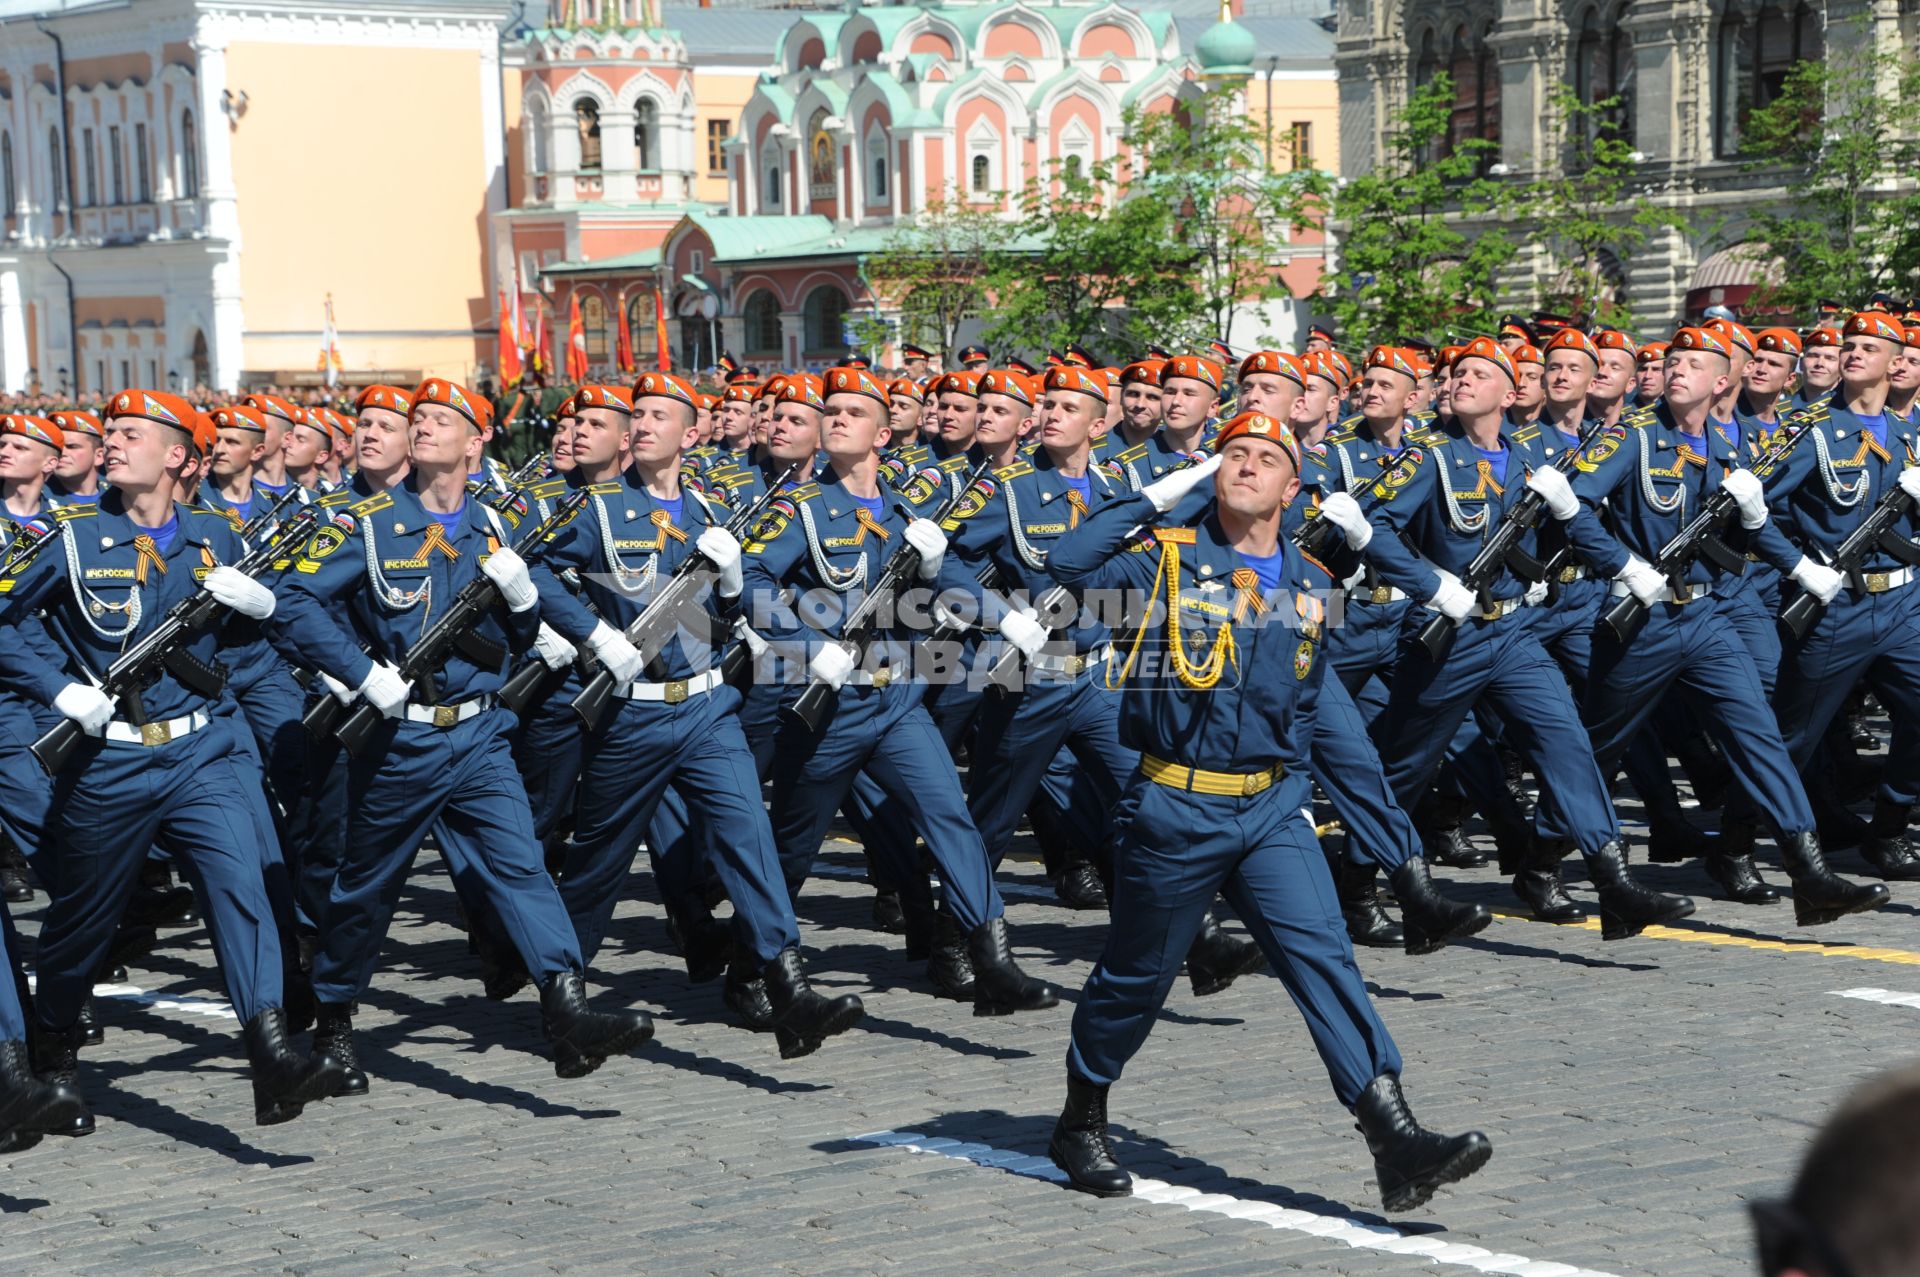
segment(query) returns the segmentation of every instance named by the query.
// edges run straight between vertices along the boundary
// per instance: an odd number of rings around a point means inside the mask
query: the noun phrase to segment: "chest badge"
[[[1310,672],[1314,661],[1314,646],[1312,642],[1303,640],[1297,646],[1293,664],[1296,680],[1304,680]]]

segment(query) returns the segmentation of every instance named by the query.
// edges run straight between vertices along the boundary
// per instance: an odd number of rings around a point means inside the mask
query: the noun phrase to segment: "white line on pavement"
[[[1436,1236],[1409,1235],[1386,1225],[1370,1224],[1353,1217],[1323,1214],[1217,1194],[1137,1176],[1133,1178],[1133,1200],[1261,1223],[1277,1231],[1311,1235],[1359,1248],[1513,1277],[1613,1277],[1606,1273],[1448,1241]],[[928,1137],[912,1131],[885,1131],[853,1137],[852,1143],[934,1155],[1062,1184],[1066,1177],[1048,1158],[942,1137]]]
[[[229,1003],[219,1000],[185,996],[176,997],[149,991],[131,984],[96,984],[93,989],[94,995],[138,1003],[156,1011],[167,1012],[179,1012],[211,1018],[231,1021],[238,1020]],[[37,978],[29,976],[29,987],[37,987]]]
[[[1920,993],[1906,993],[1871,987],[1864,987],[1846,990],[1832,991],[1835,996],[1890,1005],[1920,1008]]]

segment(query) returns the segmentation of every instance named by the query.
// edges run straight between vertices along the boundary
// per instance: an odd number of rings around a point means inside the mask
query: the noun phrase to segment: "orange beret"
[[[887,387],[890,399],[904,398],[917,403],[924,402],[925,395],[919,383],[909,377],[898,377],[889,382]]]
[[[1380,368],[1399,373],[1417,381],[1421,375],[1418,358],[1413,351],[1400,347],[1378,345],[1368,352],[1364,365],[1367,369]]]
[[[1303,359],[1289,353],[1262,349],[1249,355],[1238,365],[1237,378],[1242,380],[1250,374],[1263,373],[1276,375],[1291,379],[1303,387],[1306,373]]]
[[[777,402],[786,380],[787,374],[772,374],[759,389],[757,398],[768,398]]]
[[[1755,340],[1753,332],[1744,325],[1716,316],[1700,326],[1719,334],[1732,346],[1737,346],[1750,355],[1755,349]]]
[[[580,387],[570,399],[572,410],[575,415],[582,409],[591,408],[610,410],[630,416],[633,406],[633,395],[626,387],[596,384]]]
[[[1105,378],[1092,370],[1073,365],[1058,365],[1048,369],[1044,375],[1043,390],[1047,392],[1060,391],[1070,391],[1087,395],[1104,403],[1108,402],[1109,388]]]
[[[21,436],[46,445],[58,452],[64,449],[64,435],[60,428],[48,419],[27,414],[8,414],[0,417],[0,434]]]
[[[195,433],[196,419],[203,416],[183,398],[166,392],[130,388],[116,394],[106,408],[105,419],[109,421],[123,417],[142,418],[173,427],[189,434]]]
[[[823,383],[822,394],[849,393],[873,398],[884,406],[890,406],[889,394],[884,384],[867,369],[851,366],[829,368],[821,379]]]
[[[214,409],[210,415],[216,428],[231,428],[263,434],[266,428],[263,414],[256,408],[244,405],[228,405]]]
[[[1307,373],[1317,375],[1333,384],[1336,390],[1344,391],[1352,381],[1353,373],[1351,362],[1338,350],[1312,351],[1305,357]]]
[[[411,395],[403,389],[388,385],[377,384],[365,387],[355,399],[355,412],[365,411],[368,407],[385,409],[403,414],[409,413],[411,406]]]
[[[451,407],[465,417],[479,430],[486,431],[492,427],[493,407],[488,401],[455,382],[442,378],[428,378],[413,392],[411,412],[417,412],[423,405],[436,404]]]
[[[648,372],[640,375],[633,384],[627,406],[631,410],[642,397],[659,397],[679,401],[691,407],[696,406],[695,392],[691,384],[679,376],[665,372]],[[580,406],[606,407],[614,404],[591,404],[582,397]],[[609,388],[597,387],[602,390]]]
[[[722,401],[720,396],[706,392],[695,391],[695,405],[697,410],[710,411],[717,407]]]
[[[202,457],[208,456],[217,442],[217,430],[211,418],[206,414],[195,410],[191,433],[195,447]]]
[[[979,391],[981,372],[977,370],[947,372],[941,375],[932,386],[931,394],[957,394],[977,397]]]
[[[993,369],[981,375],[980,394],[995,393],[1014,398],[1031,407],[1041,395],[1038,379],[1011,369]],[[1105,374],[1103,370],[1092,370],[1098,375]]]
[[[1560,350],[1574,350],[1588,357],[1597,367],[1599,362],[1598,348],[1595,342],[1585,334],[1573,328],[1559,330],[1548,342],[1544,352],[1548,354]]]
[[[1838,348],[1841,343],[1841,334],[1839,329],[1829,326],[1820,326],[1804,334],[1804,349],[1825,348]]]
[[[1756,349],[1787,354],[1797,357],[1802,353],[1803,343],[1800,335],[1790,328],[1776,327],[1762,330],[1756,336]]]
[[[1147,358],[1130,363],[1122,368],[1120,374],[1120,384],[1145,384],[1158,386],[1161,373],[1166,361],[1155,358]]]
[[[1642,367],[1663,362],[1670,348],[1670,344],[1666,342],[1656,341],[1640,347],[1637,356],[1637,363]]]
[[[1516,366],[1523,363],[1544,364],[1544,357],[1542,351],[1536,346],[1530,343],[1521,343],[1509,353],[1509,357]]]
[[[1906,335],[1904,326],[1887,313],[1879,311],[1860,311],[1847,320],[1843,330],[1845,336],[1865,335],[1892,341],[1898,344],[1905,344]]]
[[[793,373],[774,378],[780,384],[776,394],[776,402],[799,404],[824,411],[824,382],[820,376],[808,373]]]
[[[1492,337],[1478,337],[1466,345],[1455,359],[1455,367],[1469,358],[1479,358],[1492,363],[1512,381],[1517,385],[1517,375],[1514,358]]]
[[[1448,370],[1465,348],[1461,345],[1445,345],[1438,351],[1436,358],[1436,368]]]
[[[243,405],[255,408],[265,415],[281,418],[287,425],[297,424],[304,420],[304,410],[277,395],[255,393],[244,396],[240,401]]]
[[[743,381],[737,381],[728,385],[721,398],[722,403],[735,402],[752,403],[760,394],[758,384],[751,379]]]
[[[48,414],[48,419],[65,434],[77,433],[90,435],[98,439],[104,439],[103,427],[98,417],[91,413],[78,410],[61,410]]]
[[[1674,336],[1669,345],[1669,351],[1704,351],[1718,354],[1730,358],[1732,346],[1729,338],[1718,331],[1689,326],[1681,328]]]
[[[1177,356],[1167,361],[1161,373],[1161,384],[1163,388],[1171,379],[1182,378],[1200,381],[1218,392],[1224,380],[1224,366],[1215,360],[1198,356]]]
[[[1597,350],[1609,349],[1624,351],[1631,355],[1637,355],[1637,347],[1633,339],[1623,331],[1615,329],[1604,329],[1593,335],[1592,341]]]
[[[1266,414],[1257,412],[1242,412],[1220,427],[1214,445],[1217,452],[1222,451],[1235,439],[1245,436],[1263,439],[1275,445],[1288,455],[1297,471],[1301,462],[1300,446],[1291,429],[1286,423]]]

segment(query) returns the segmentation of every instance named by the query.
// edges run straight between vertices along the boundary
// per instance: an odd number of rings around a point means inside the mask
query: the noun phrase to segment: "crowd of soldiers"
[[[362,389],[346,410],[263,392],[203,408],[164,391],[125,389],[100,408],[0,417],[0,621],[0,827],[13,845],[6,899],[49,897],[31,963],[9,917],[0,994],[0,1150],[92,1131],[77,1059],[98,1036],[91,990],[153,947],[157,927],[202,918],[247,1048],[259,1123],[370,1089],[352,1030],[415,855],[429,842],[448,866],[487,997],[504,1002],[533,987],[558,1076],[580,1077],[653,1037],[645,1011],[590,1006],[585,981],[642,849],[690,980],[722,980],[727,1011],[795,1059],[859,1024],[862,1000],[811,986],[794,907],[837,816],[865,851],[876,926],[897,934],[931,990],[989,1017],[1055,1008],[1059,991],[1020,968],[994,874],[1025,824],[1063,906],[1110,914],[1104,949],[1071,1016],[1064,1105],[1049,1150],[1076,1189],[1107,1196],[1130,1191],[1107,1133],[1106,1100],[1183,967],[1200,997],[1269,966],[1301,1010],[1335,1090],[1366,1136],[1387,1210],[1409,1210],[1491,1157],[1488,1137],[1422,1129],[1353,955],[1356,942],[1427,954],[1489,925],[1488,909],[1447,896],[1429,869],[1485,866],[1462,824],[1478,817],[1518,898],[1542,922],[1584,922],[1560,865],[1579,851],[1607,941],[1690,915],[1694,903],[1637,879],[1612,793],[1622,771],[1645,809],[1653,861],[1694,859],[1734,902],[1779,904],[1754,855],[1765,823],[1804,927],[1883,905],[1889,889],[1836,874],[1826,849],[1851,847],[1874,879],[1920,879],[1907,825],[1920,782],[1920,607],[1915,572],[1920,313],[1880,298],[1805,331],[1710,318],[1659,343],[1538,313],[1455,345],[1377,345],[1355,364],[1317,327],[1303,352],[1157,351],[1112,368],[1075,346],[1036,366],[969,346],[942,373],[914,346],[892,377],[856,357],[823,372],[761,373],[724,359],[719,395],[666,371],[572,389],[540,450],[511,471],[488,453],[497,431],[537,410],[525,393],[499,404],[449,379]],[[1858,754],[1851,712],[1867,692],[1890,711],[1892,743],[1880,771]],[[1702,809],[1721,808],[1717,836],[1694,826],[1673,761]]]

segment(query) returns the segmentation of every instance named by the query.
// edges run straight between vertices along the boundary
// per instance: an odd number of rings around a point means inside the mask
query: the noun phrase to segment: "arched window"
[[[970,175],[970,190],[977,194],[990,193],[992,185],[990,157],[983,153],[972,156]]]
[[[200,183],[197,148],[197,135],[194,118],[190,109],[182,112],[178,186],[180,198],[190,199],[199,197]]]
[[[598,171],[601,167],[601,147],[599,113],[599,106],[593,99],[584,97],[577,100],[574,106],[579,143],[579,170],[585,172]]]
[[[527,104],[523,128],[527,171],[532,174],[549,172],[549,124],[546,106],[542,100],[536,98]]]
[[[825,127],[829,115],[825,108],[816,108],[808,124],[809,194],[811,199],[833,198],[837,194],[836,175],[836,159],[837,143]]]
[[[659,135],[657,102],[650,98],[641,98],[635,106],[634,144],[637,169],[644,171],[657,171],[660,167],[658,148]]]
[[[83,188],[85,196],[84,203],[88,208],[99,204],[98,169],[94,130],[86,127],[81,134],[81,147],[85,180]]]
[[[745,353],[751,357],[779,360],[782,355],[779,303],[771,291],[762,288],[749,298],[743,312]]]
[[[1725,159],[1738,153],[1741,128],[1751,94],[1749,79],[1751,62],[1749,54],[1751,33],[1741,14],[1729,7],[1722,15],[1716,41],[1714,69],[1715,119],[1715,153]]]
[[[1586,12],[1575,46],[1573,73],[1574,88],[1581,102],[1590,104],[1617,98],[1619,103],[1602,118],[1589,117],[1589,143],[1595,128],[1607,128],[1615,137],[1631,141],[1633,124],[1632,103],[1635,65],[1631,37],[1622,25],[1631,5],[1623,5],[1605,18],[1597,5]]]
[[[70,192],[65,181],[65,161],[58,130],[50,127],[48,131],[48,143],[46,152],[49,164],[50,186],[53,196],[51,203],[53,208],[58,209],[70,206]]]
[[[760,157],[764,179],[761,189],[761,202],[763,211],[774,213],[780,212],[783,206],[783,166],[778,144],[769,138],[761,152]]]
[[[809,294],[803,306],[803,343],[805,356],[810,358],[835,357],[844,352],[847,345],[843,321],[849,307],[848,296],[835,285],[823,284]]]
[[[1436,42],[1436,33],[1430,29],[1424,33],[1420,43],[1420,49],[1414,65],[1414,87],[1422,87],[1432,82],[1440,70]]]
[[[654,367],[658,353],[654,292],[650,289],[630,292],[626,304],[630,339],[636,367]]]
[[[888,168],[885,154],[874,156],[872,163],[872,188],[869,194],[872,201],[880,201],[888,198]]]
[[[194,389],[208,386],[212,380],[209,347],[203,332],[197,329],[193,336],[190,355],[193,384]]]
[[[582,323],[584,330],[587,358],[590,364],[601,365],[609,362],[608,309],[604,300],[598,293],[590,293],[581,300]]]
[[[1454,95],[1446,144],[1449,152],[1468,140],[1477,139],[1498,142],[1500,135],[1499,104],[1499,71],[1495,54],[1486,41],[1484,33],[1477,36],[1463,24],[1452,35],[1446,56],[1445,67],[1453,83]],[[1482,157],[1483,170],[1497,160],[1497,151],[1488,151]]]
[[[144,122],[136,122],[134,128],[135,169],[137,198],[140,203],[150,203],[152,199],[152,190],[147,127]]]
[[[10,133],[0,133],[0,180],[4,186],[4,208],[0,208],[0,216],[11,218],[15,212],[16,190],[13,150]]]
[[[1781,94],[1788,73],[1797,61],[1819,59],[1822,55],[1818,17],[1804,1],[1796,6],[1770,4],[1759,12],[1756,24],[1753,107],[1764,107]]]

